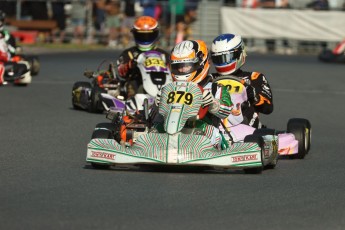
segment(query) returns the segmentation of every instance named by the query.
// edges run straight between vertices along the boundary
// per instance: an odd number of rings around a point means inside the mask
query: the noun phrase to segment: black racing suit
[[[143,93],[145,92],[141,92],[142,80],[140,73],[140,71],[135,64],[138,57],[141,53],[145,52],[138,49],[137,46],[133,46],[123,51],[120,55],[116,62],[118,67],[122,64],[125,63],[132,63],[126,74],[123,76],[120,75],[121,95],[125,96],[126,99],[127,97],[126,88],[129,84],[135,89],[136,93]],[[165,57],[167,64],[170,56],[165,50],[159,48],[155,48],[150,51],[157,51],[162,53],[166,56]]]
[[[255,88],[256,97],[256,101],[249,100],[241,105],[243,117],[244,119],[242,123],[249,125],[256,128],[261,128],[262,126],[259,120],[259,113],[268,114],[273,113],[273,97],[270,86],[266,78],[262,73],[242,71],[241,69],[240,69],[230,75],[243,79],[248,86],[248,84]],[[211,74],[216,78],[224,75],[219,75],[218,73]]]

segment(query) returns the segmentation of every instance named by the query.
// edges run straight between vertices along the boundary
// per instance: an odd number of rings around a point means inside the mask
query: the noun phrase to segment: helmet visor
[[[172,61],[171,66],[171,71],[173,74],[180,75],[184,75],[189,74],[197,70],[200,66],[198,59],[197,57],[195,60],[191,60],[182,62],[181,61],[177,62]]]
[[[241,48],[233,51],[217,52],[219,53],[212,53],[211,57],[212,61],[214,64],[219,66],[228,64],[233,62],[237,60],[240,56],[242,52],[242,50]]]
[[[158,30],[144,31],[135,31],[134,29],[133,34],[135,41],[143,44],[147,44],[152,43],[157,39],[159,35],[159,31]]]

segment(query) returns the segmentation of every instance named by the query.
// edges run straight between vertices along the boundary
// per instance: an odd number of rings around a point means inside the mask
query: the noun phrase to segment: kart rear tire
[[[75,99],[73,92],[80,87],[86,88],[90,88],[90,90],[92,86],[91,85],[89,82],[77,81],[79,82],[75,82],[72,88],[72,104],[74,109],[78,110],[82,109],[76,104]]]
[[[14,85],[18,87],[24,87],[28,86],[28,83],[15,83]]]
[[[94,113],[102,113],[104,110],[102,103],[100,99],[100,95],[101,93],[105,93],[106,91],[100,88],[96,87],[94,87],[91,92],[91,96],[89,108],[89,112]]]
[[[277,133],[275,129],[263,128],[259,128],[261,129],[256,129],[253,133],[253,135],[265,136],[266,135],[276,135]]]
[[[98,129],[100,130],[94,130],[92,134],[92,139],[113,139],[113,134],[108,130],[102,129]],[[111,165],[107,164],[98,163],[94,162],[91,162],[92,167],[96,169],[109,169]]]
[[[244,138],[244,142],[246,143],[250,143],[253,142],[258,144],[261,149],[261,166],[253,168],[245,168],[243,169],[246,175],[247,174],[261,174],[264,168],[263,165],[263,151],[264,141],[262,137],[263,136],[257,135],[248,135]]]
[[[298,142],[298,153],[290,156],[290,158],[295,159],[304,159],[305,156],[308,152],[310,148],[311,140],[311,125],[309,121],[305,119],[299,118],[293,118],[288,121],[287,128],[287,132],[290,133],[294,134],[295,138]]]

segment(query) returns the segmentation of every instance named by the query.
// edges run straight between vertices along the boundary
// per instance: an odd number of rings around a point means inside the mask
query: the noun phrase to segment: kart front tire
[[[263,151],[264,141],[262,137],[263,136],[257,135],[248,135],[244,138],[244,142],[246,143],[250,143],[253,142],[258,144],[261,149],[261,166],[252,168],[245,168],[243,169],[246,175],[247,174],[261,174],[264,168],[263,165]]]
[[[104,129],[97,129],[93,131],[91,139],[112,139],[114,138],[112,132],[110,130]]]
[[[288,121],[287,128],[287,132],[290,133],[294,134],[295,138],[298,142],[298,153],[290,156],[293,159],[304,159],[305,156],[308,152],[310,148],[311,140],[311,125],[309,121],[305,119],[299,118],[293,118]]]
[[[72,104],[74,109],[78,110],[82,109],[76,104],[76,99],[74,91],[79,88],[81,87],[84,88],[90,88],[92,87],[90,83],[89,82],[77,81],[79,82],[75,82],[72,88]]]
[[[91,92],[91,98],[89,108],[89,112],[94,113],[102,113],[104,110],[102,103],[100,99],[100,94],[105,92],[106,91],[97,87],[94,87]]]
[[[92,134],[92,139],[113,139],[113,135],[112,134],[109,130],[103,129],[97,129],[99,130],[94,130],[94,132]],[[92,167],[96,169],[109,169],[111,165],[107,164],[92,162],[91,163]]]

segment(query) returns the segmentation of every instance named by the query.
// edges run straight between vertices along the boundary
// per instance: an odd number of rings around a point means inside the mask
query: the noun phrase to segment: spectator
[[[171,38],[174,39],[175,44],[176,44],[184,40],[185,36],[185,30],[186,26],[185,21],[185,0],[169,0],[167,18],[166,37],[167,45],[169,46],[171,42],[170,41]],[[175,28],[176,34],[173,38],[173,27],[172,22],[171,20],[173,16],[175,20]]]
[[[156,0],[140,0],[140,4],[142,8],[143,6],[143,16],[149,16],[155,18],[155,9],[157,2]]]
[[[242,0],[241,6],[244,8],[257,8],[260,3],[259,0]]]
[[[288,0],[261,0],[259,4],[260,7],[263,8],[269,9],[286,8],[290,8],[290,6]],[[266,43],[267,51],[270,52],[275,52],[276,50],[276,41],[273,39],[268,39],[264,42]],[[286,48],[288,48],[288,41],[284,39],[283,42],[283,46]]]
[[[59,40],[56,40],[54,37],[55,42],[64,42],[65,35],[66,21],[66,16],[64,6],[65,8],[65,3],[63,2],[52,2],[52,17],[57,23],[57,29],[54,33],[54,35],[57,34],[59,34]]]
[[[30,9],[30,15],[31,15],[33,20],[48,20],[48,13],[47,2],[43,1],[28,1],[28,2]]]
[[[94,11],[95,17],[95,26],[96,30],[103,32],[104,31],[105,23],[105,19],[106,15],[105,10],[106,0],[96,0],[95,5],[95,13]]]
[[[199,2],[199,0],[185,0],[186,7],[185,5],[186,14],[184,19],[185,19],[186,28],[185,29],[185,35],[184,40],[192,39],[192,35],[191,24],[197,20],[197,10]]]
[[[16,14],[16,2],[12,1],[8,2],[10,1],[0,1],[0,8],[7,16],[7,18],[15,18]]]
[[[74,28],[74,42],[78,44],[80,44],[83,42],[85,30],[86,14],[87,13],[86,8],[86,0],[73,0],[71,3],[71,23]]]
[[[224,5],[226,6],[235,7],[236,5],[236,0],[224,0]]]
[[[111,0],[106,3],[105,9],[106,13],[106,28],[107,28],[109,32],[108,41],[108,46],[112,48],[115,48],[118,44],[118,40],[121,27],[120,10],[120,2],[117,0]]]
[[[289,1],[287,0],[261,0],[259,4],[260,7],[265,8],[290,8]]]
[[[311,2],[306,5],[307,8],[311,8],[315,10],[329,10],[329,5],[328,0],[316,0]]]
[[[129,44],[129,43],[132,39],[132,34],[130,30],[134,23],[136,14],[135,11],[135,4],[136,0],[123,0],[124,4],[124,8],[123,17],[121,25],[121,40],[122,45],[126,48]]]

